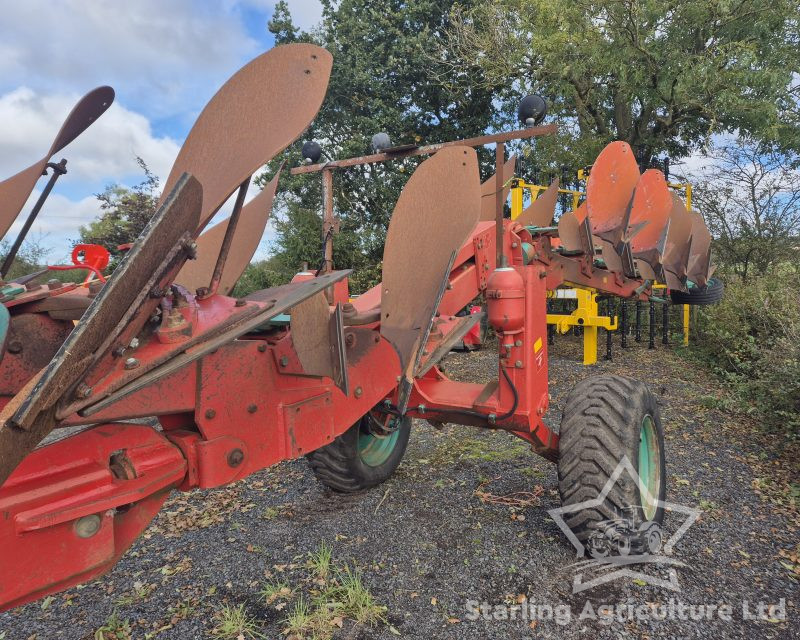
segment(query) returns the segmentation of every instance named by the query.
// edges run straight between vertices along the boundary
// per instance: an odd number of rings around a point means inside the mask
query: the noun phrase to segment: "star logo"
[[[641,495],[645,496],[645,501],[669,512],[686,514],[686,518],[679,528],[661,546],[660,541],[661,529],[654,523],[645,523],[649,528],[658,527],[659,549],[638,554],[624,553],[599,557],[583,560],[572,565],[577,571],[573,581],[573,593],[579,593],[618,579],[626,578],[639,580],[654,586],[658,586],[674,591],[680,591],[676,568],[686,565],[672,557],[675,546],[699,517],[700,510],[678,504],[660,500],[652,496],[629,459],[625,456],[621,460],[597,497],[577,504],[559,507],[548,512],[576,549],[578,559],[587,557],[587,547],[579,540],[566,523],[565,516],[577,512],[602,505],[623,473],[627,473],[639,488]],[[666,566],[668,570],[666,578],[654,576],[629,568],[633,565],[651,564]],[[617,521],[604,521],[598,525],[615,526]],[[587,580],[583,574],[589,572],[596,574]]]

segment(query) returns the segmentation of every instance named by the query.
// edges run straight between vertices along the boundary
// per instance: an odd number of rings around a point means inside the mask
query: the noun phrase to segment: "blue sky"
[[[0,0],[0,157],[0,181],[33,163],[45,153],[66,115],[82,94],[101,84],[114,86],[116,102],[98,121],[54,159],[67,158],[69,173],[59,180],[31,233],[50,249],[49,262],[64,261],[69,253],[68,239],[76,239],[78,226],[92,220],[99,211],[94,195],[110,183],[133,185],[142,179],[134,158],[141,155],[154,173],[164,180],[184,139],[201,109],[222,83],[247,61],[274,45],[266,26],[276,0],[223,0],[215,3],[196,0],[138,0],[129,3],[112,0]],[[321,8],[318,0],[288,0],[294,20],[301,27],[310,28],[320,20]],[[47,179],[42,179],[23,212],[24,217]],[[6,236],[13,241],[21,221]],[[269,241],[267,236],[259,253],[263,254]]]

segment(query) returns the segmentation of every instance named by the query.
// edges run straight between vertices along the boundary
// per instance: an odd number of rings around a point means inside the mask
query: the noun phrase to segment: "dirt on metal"
[[[479,219],[481,210],[481,188],[478,176],[477,152],[467,147],[450,147],[440,151],[419,166],[406,185],[395,207],[387,233],[384,252],[381,309],[381,334],[389,340],[398,352],[403,370],[408,368],[420,346],[420,328],[428,326],[436,309],[434,305],[453,253],[458,250]],[[426,269],[419,269],[419,263],[425,263]]]
[[[272,49],[245,65],[225,83],[204,108],[186,139],[165,184],[164,193],[168,193],[184,172],[193,174],[203,186],[203,207],[199,225],[204,226],[234,191],[264,164],[297,139],[304,132],[318,112],[326,93],[332,65],[332,56],[327,50],[310,44],[291,44]]]

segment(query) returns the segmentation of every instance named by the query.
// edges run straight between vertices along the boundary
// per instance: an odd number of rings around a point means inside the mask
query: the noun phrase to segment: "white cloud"
[[[322,18],[322,6],[320,0],[287,0],[293,23],[302,30],[309,30],[319,24]],[[267,13],[271,16],[277,3],[273,0],[242,0],[241,4],[257,8]]]
[[[209,88],[217,86],[247,59],[257,54],[263,47],[247,33],[236,3],[194,2],[190,0],[138,0],[134,3],[112,0],[63,0],[56,2],[45,0],[27,0],[23,2],[3,2],[0,29],[0,76],[3,87],[26,86],[45,92],[83,91],[102,84],[124,85],[125,103],[148,113],[171,114],[200,106],[210,97]]]
[[[131,176],[141,176],[141,171],[135,161],[136,156],[142,157],[154,173],[164,179],[168,173],[180,147],[178,142],[168,137],[154,137],[148,119],[115,103],[73,143],[54,156],[56,162],[63,156],[68,160],[68,180],[119,181]],[[63,120],[79,99],[78,95],[43,95],[23,86],[0,97],[0,180],[14,174],[41,158],[47,152]]]
[[[302,29],[307,30],[317,25],[321,21],[322,15],[322,7],[319,0],[288,0],[289,7],[294,23]]]
[[[46,261],[51,264],[69,262],[71,247],[70,241],[79,239],[78,227],[84,225],[95,219],[100,212],[99,203],[93,195],[74,201],[60,194],[53,192],[49,197],[27,236],[27,240],[48,251]],[[4,238],[9,242],[14,242],[29,212],[41,193],[38,188],[32,193],[19,218],[11,227]]]

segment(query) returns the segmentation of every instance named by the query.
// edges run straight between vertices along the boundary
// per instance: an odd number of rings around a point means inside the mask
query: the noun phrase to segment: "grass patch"
[[[129,606],[146,599],[156,588],[156,584],[146,584],[138,581],[133,584],[131,591],[119,597],[115,600],[115,604],[119,606]]]
[[[289,583],[284,581],[280,581],[278,582],[269,582],[264,585],[260,592],[260,596],[268,605],[278,600],[290,600],[294,594],[296,589],[290,587]]]
[[[386,624],[386,608],[377,602],[364,583],[360,572],[349,565],[335,562],[331,545],[323,542],[312,552],[308,554],[307,561],[301,565],[293,565],[298,579],[291,584],[284,579],[267,582],[260,591],[262,601],[280,611],[285,610],[282,633],[289,640],[330,640],[338,629],[342,629],[348,621],[356,627],[373,627],[379,624]]]
[[[438,464],[463,460],[482,462],[502,462],[516,459],[522,456],[531,454],[529,446],[507,434],[489,434],[482,438],[471,437],[449,438],[444,442],[440,442],[431,456],[433,464]]]
[[[223,640],[240,640],[243,638],[247,640],[263,639],[265,636],[259,632],[255,618],[251,616],[246,612],[243,603],[237,606],[223,605],[221,609],[214,614],[215,625],[211,632],[212,635]]]
[[[132,640],[132,632],[130,624],[127,619],[120,619],[116,611],[114,611],[104,624],[95,631],[94,636],[94,640]]]
[[[330,574],[332,557],[332,547],[327,543],[323,541],[316,550],[309,555],[308,565],[319,580],[326,580]]]

